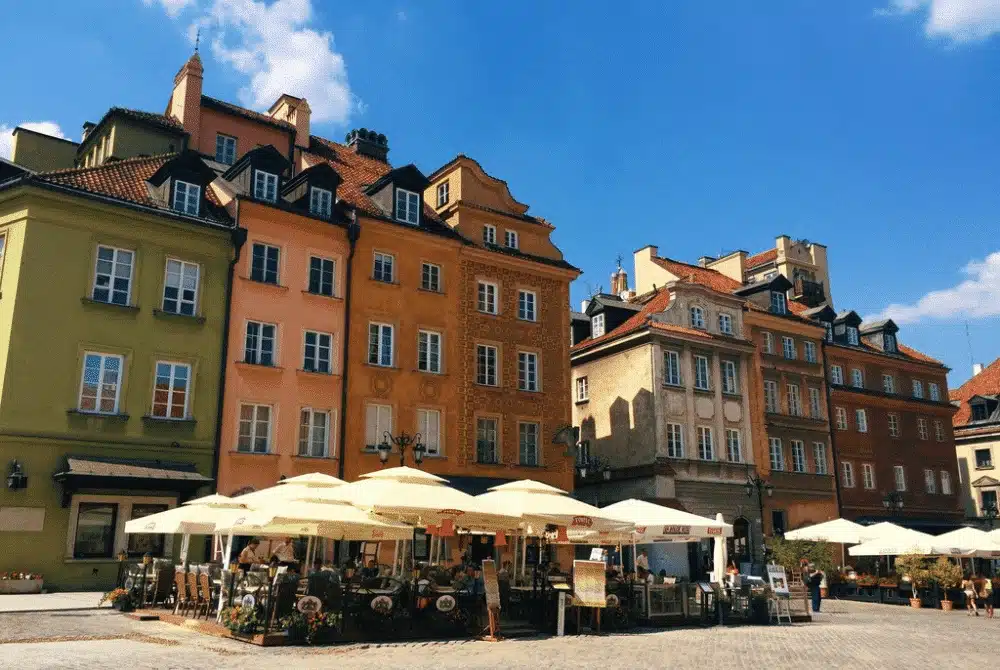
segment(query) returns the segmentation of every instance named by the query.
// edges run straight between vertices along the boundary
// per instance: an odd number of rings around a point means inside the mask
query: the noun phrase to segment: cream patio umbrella
[[[852,556],[885,556],[909,554],[915,554],[930,555],[935,554],[934,537],[921,532],[895,526],[895,530],[890,531],[878,538],[870,540],[849,548],[848,553]]]
[[[404,540],[412,538],[414,527],[377,517],[371,513],[348,504],[333,502],[312,502],[300,500],[272,501],[216,525],[216,531],[238,535],[304,535],[322,537],[339,540]]]
[[[213,533],[217,523],[224,523],[246,511],[245,505],[235,499],[215,494],[185,502],[181,506],[126,522],[125,534],[183,534],[180,552],[181,565],[186,566],[188,549],[191,535],[208,535]]]
[[[789,531],[784,534],[784,538],[788,540],[801,540],[817,542],[824,542],[842,544],[859,544],[867,539],[877,537],[877,531],[874,536],[869,529],[859,524],[842,518],[833,520]]]
[[[947,533],[934,537],[934,543],[935,553],[945,555],[963,557],[1000,558],[1000,540],[988,533],[979,529],[968,527],[963,527]]]

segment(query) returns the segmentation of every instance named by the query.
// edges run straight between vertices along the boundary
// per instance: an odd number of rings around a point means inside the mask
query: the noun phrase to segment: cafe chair
[[[186,583],[186,574],[182,569],[178,569],[175,573],[174,578],[174,583],[176,591],[174,612],[175,616],[179,611],[183,616],[192,605],[188,597]]]
[[[208,572],[204,571],[199,574],[200,587],[205,611],[205,618],[208,619],[209,613],[217,608],[218,603],[219,591],[213,592],[212,584],[210,576]]]
[[[197,618],[199,609],[203,607],[207,610],[207,606],[199,593],[198,582],[198,578],[196,572],[192,571],[187,573],[187,586],[188,598],[190,606],[193,610],[194,618]]]

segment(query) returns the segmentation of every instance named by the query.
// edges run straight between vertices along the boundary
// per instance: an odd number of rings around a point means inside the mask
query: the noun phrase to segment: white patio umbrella
[[[802,540],[818,542],[825,542],[843,544],[858,544],[873,536],[864,526],[842,518],[833,520],[789,531],[784,534],[784,538],[788,540]]]
[[[217,523],[227,521],[247,511],[245,506],[235,499],[216,494],[188,501],[181,506],[126,522],[125,534],[183,534],[180,552],[181,565],[186,566],[190,535],[212,534]]]
[[[852,547],[848,551],[851,556],[878,556],[912,554],[932,555],[936,553],[934,546],[934,537],[924,533],[903,528],[895,527],[896,529],[879,538],[867,541]]]
[[[965,527],[934,537],[934,543],[935,553],[952,556],[990,558],[1000,558],[1000,539],[994,538],[991,534],[976,528]]]
[[[539,536],[547,523],[564,526],[569,530],[598,532],[603,531],[632,531],[635,523],[606,508],[601,509],[569,496],[564,490],[533,480],[520,480],[490,488],[486,493],[477,496],[476,500],[493,509],[502,510],[506,513],[515,515],[523,520],[525,529]]]
[[[306,492],[314,492],[331,490],[347,483],[341,479],[320,473],[311,473],[279,481],[275,486],[244,494],[233,499],[245,504],[252,505],[277,500],[294,500],[299,498],[299,494]]]
[[[289,501],[274,501],[259,506],[216,526],[218,532],[240,535],[303,535],[343,540],[411,540],[414,530],[412,526],[378,518],[370,513],[350,505],[341,503],[322,503],[293,500]]]
[[[633,535],[636,544],[671,542],[689,542],[720,537],[732,537],[734,527],[720,518],[712,519],[681,510],[635,499],[628,499],[601,508],[603,512],[631,522],[635,525],[634,530],[625,532]]]

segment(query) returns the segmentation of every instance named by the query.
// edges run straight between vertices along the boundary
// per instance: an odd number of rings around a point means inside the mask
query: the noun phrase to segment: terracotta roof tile
[[[259,122],[274,126],[284,130],[295,131],[295,126],[286,121],[277,119],[268,115],[235,105],[222,100],[203,95],[201,101],[203,106],[211,107],[223,112],[243,117],[253,121]]]
[[[654,262],[681,280],[703,285],[723,293],[729,293],[741,287],[742,283],[732,279],[715,270],[704,268],[667,258],[654,257]]]
[[[907,356],[923,362],[940,365],[944,364],[940,361],[906,345],[897,343],[897,345],[899,352]]]
[[[957,412],[953,417],[953,426],[963,426],[971,420],[971,410],[967,400],[976,395],[987,395],[1000,394],[1000,357],[994,361],[980,373],[974,376],[959,387],[952,390],[949,394],[950,399],[960,401],[961,404]]]
[[[777,249],[770,249],[747,257],[745,261],[745,269],[750,270],[776,260],[777,256]]]

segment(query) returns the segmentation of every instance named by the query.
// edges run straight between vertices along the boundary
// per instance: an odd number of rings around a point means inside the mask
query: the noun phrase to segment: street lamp
[[[989,528],[991,531],[993,528],[994,522],[998,515],[998,509],[996,504],[990,504],[982,508],[983,517],[985,518]]]
[[[748,497],[752,497],[756,493],[759,510],[759,518],[761,526],[761,534],[763,539],[764,497],[769,497],[773,496],[774,487],[771,483],[761,478],[755,471],[753,474],[748,473],[748,478],[745,484],[745,489]],[[762,561],[764,556],[763,545],[761,541],[761,555]],[[752,532],[750,541],[753,541]]]
[[[897,516],[904,506],[903,495],[898,491],[890,491],[883,496],[882,502],[884,507],[889,513],[893,517]]]
[[[426,448],[422,442],[420,432],[413,436],[411,436],[405,431],[394,437],[386,430],[383,435],[383,442],[376,446],[382,466],[386,464],[394,444],[399,449],[400,465],[401,467],[405,465],[405,455],[406,449],[412,445],[414,462],[419,467],[422,463]]]

